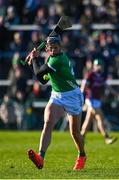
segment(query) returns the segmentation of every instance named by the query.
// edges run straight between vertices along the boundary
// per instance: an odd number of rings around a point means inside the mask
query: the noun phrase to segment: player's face
[[[96,71],[99,72],[97,71],[102,71],[102,66],[100,65],[94,65],[93,67],[95,72]]]
[[[46,46],[46,50],[50,56],[54,56],[60,53],[61,52],[61,48],[59,44],[50,44]]]

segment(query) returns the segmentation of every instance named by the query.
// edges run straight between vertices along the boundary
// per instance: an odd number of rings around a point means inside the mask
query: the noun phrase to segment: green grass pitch
[[[44,168],[42,170],[38,170],[31,161],[27,158],[27,151],[30,147],[37,151],[39,142],[40,132],[15,132],[1,131],[0,134],[0,179],[117,179],[119,178],[119,133],[110,133],[118,138],[118,139],[114,144],[110,145],[105,145],[104,141],[101,135],[97,133],[88,133],[86,137],[86,142],[85,146],[87,154],[87,160],[85,169],[77,172],[72,170],[73,165],[77,155],[77,152],[69,133],[70,132],[53,132],[52,142],[50,146],[46,155]]]

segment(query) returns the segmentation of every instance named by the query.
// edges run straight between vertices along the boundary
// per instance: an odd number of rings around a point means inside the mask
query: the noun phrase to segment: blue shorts
[[[84,98],[83,95],[80,90],[79,87],[71,91],[64,92],[60,93],[62,92],[56,92],[52,91],[51,96],[49,101],[52,103],[62,106],[66,112],[70,115],[77,115],[81,113],[82,111],[82,107],[84,102]]]

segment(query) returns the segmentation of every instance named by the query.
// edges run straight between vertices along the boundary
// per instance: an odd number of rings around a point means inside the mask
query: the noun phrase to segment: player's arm
[[[39,50],[38,52],[36,48],[34,48],[30,55],[30,58],[28,60],[28,64],[31,68],[32,66],[32,69],[34,73],[37,78],[42,84],[45,84],[49,81],[43,77],[45,76],[43,75],[46,75],[51,72],[53,72],[53,69],[48,66],[48,64],[46,64],[40,65],[39,62]]]
[[[86,86],[87,80],[88,79],[83,79],[81,83],[81,87],[80,87],[82,94],[84,91]]]
[[[53,69],[50,68],[47,63],[40,66],[38,63],[38,57],[36,57],[32,59],[32,64],[34,73],[37,78],[42,84],[45,84],[49,81],[46,79],[44,79],[44,75],[49,74],[47,73],[53,72]]]
[[[84,92],[86,87],[89,87],[91,80],[91,74],[89,73],[90,74],[86,74],[85,78],[83,79],[81,83],[81,87],[80,87],[82,94]]]

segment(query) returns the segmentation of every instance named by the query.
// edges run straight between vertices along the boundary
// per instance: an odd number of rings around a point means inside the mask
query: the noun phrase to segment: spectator
[[[5,14],[6,6],[6,2],[4,0],[0,0],[0,16],[4,16]]]
[[[84,25],[90,25],[93,20],[93,15],[92,14],[91,7],[90,6],[86,6],[84,9],[84,13],[81,17],[80,19],[80,23]]]
[[[27,84],[26,79],[24,75],[23,71],[19,65],[18,66],[17,61],[19,57],[19,53],[16,53],[14,56],[13,61],[12,68],[9,74],[9,79],[11,80],[11,84],[8,90],[8,93],[10,97],[14,99],[14,104],[16,117],[17,127],[19,129],[27,129],[27,122],[24,120],[26,115],[26,106],[25,106],[27,95]]]
[[[13,69],[11,71],[9,78],[11,80],[11,84],[8,90],[8,92],[10,96],[11,97],[15,98],[16,96],[17,91],[20,91],[21,92],[23,97],[24,97],[24,101],[25,99],[27,94],[26,91],[27,88],[26,79],[23,73],[23,71],[19,65],[17,64],[13,64]]]
[[[51,26],[55,24],[57,24],[57,23],[60,18],[61,17],[57,14],[56,9],[56,8],[55,4],[51,4],[48,10],[49,16],[48,18],[49,26]]]
[[[39,38],[39,33],[37,31],[33,31],[31,34],[31,39],[29,43],[28,44],[28,49],[27,47],[28,51],[31,51],[34,47],[38,47],[39,43],[40,45]]]
[[[68,53],[69,51],[70,53],[71,44],[71,40],[70,42],[69,35],[67,34],[63,34],[62,36],[63,48],[64,52]]]
[[[33,85],[32,92],[32,98],[34,99],[38,99],[40,95],[41,91],[40,84],[39,86],[39,81],[36,80]]]
[[[25,0],[25,2],[23,10],[23,23],[26,24],[32,24],[34,21],[35,16],[35,12],[37,9],[40,3],[40,1],[36,0]]]
[[[16,115],[17,127],[19,130],[23,129],[27,129],[27,125],[25,120],[26,110],[24,98],[24,93],[18,89],[17,88],[15,95],[15,111]]]
[[[7,9],[7,14],[5,18],[5,23],[7,26],[10,25],[15,25],[20,24],[20,19],[18,15],[16,14],[16,10],[14,6],[9,6]]]
[[[40,25],[39,26],[44,33],[47,34],[48,32],[48,20],[47,9],[44,7],[40,7],[37,11],[36,16],[34,22],[34,24]]]
[[[7,1],[6,2],[6,6],[13,6],[15,9],[17,13],[18,18],[19,16],[20,22],[21,23],[23,23],[23,14],[24,16],[23,11],[25,5],[25,1],[27,0],[18,1],[20,0],[9,0]]]
[[[20,32],[15,32],[13,35],[13,41],[11,42],[9,47],[12,52],[19,52],[19,53],[23,51],[24,49],[22,36]]]
[[[8,48],[6,48],[8,44],[9,40],[8,31],[6,27],[4,25],[4,17],[2,16],[0,16],[0,43],[1,41],[0,46],[0,51],[4,51]]]
[[[2,121],[5,127],[5,128],[10,129],[16,129],[16,121],[15,106],[13,100],[6,94],[3,99],[3,101],[0,107],[0,118]]]

